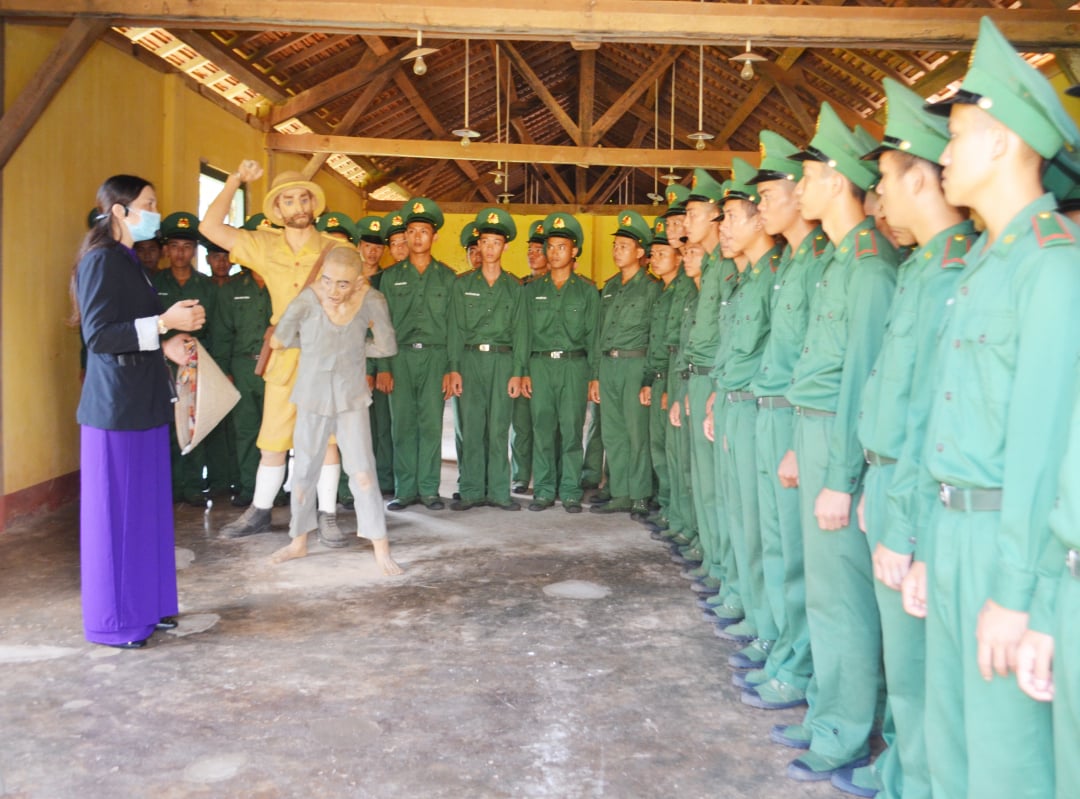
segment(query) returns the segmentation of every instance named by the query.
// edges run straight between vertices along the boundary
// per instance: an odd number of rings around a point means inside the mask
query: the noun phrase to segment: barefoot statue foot
[[[388,539],[384,539],[373,540],[374,554],[376,562],[380,567],[384,575],[390,576],[402,574],[404,570],[391,558]]]
[[[272,563],[279,564],[292,559],[301,558],[307,556],[307,534],[303,534],[293,539],[290,544],[278,550],[272,554],[271,559]]]

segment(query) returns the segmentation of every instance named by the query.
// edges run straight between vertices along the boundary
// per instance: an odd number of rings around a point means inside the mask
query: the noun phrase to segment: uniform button
[[[876,369],[872,369],[870,374],[871,376],[875,376],[876,374]]]
[[[803,351],[804,355],[806,352],[807,354],[809,350],[808,347],[805,347]]]
[[[941,452],[943,452],[944,448],[944,446],[941,442],[936,445],[936,451]]]
[[[969,286],[965,285],[960,287],[960,293],[965,296],[968,294],[968,287]]]
[[[945,392],[944,396],[946,400],[947,401],[951,401],[952,396],[951,392]]]
[[[832,312],[828,312],[827,316],[829,319],[833,319],[833,314]]]
[[[787,304],[786,307],[787,310],[791,310],[791,305],[789,304]]]
[[[961,342],[959,339],[955,339],[957,340],[954,340],[953,345],[955,349],[959,349],[961,346]]]
[[[986,335],[984,334],[980,334],[979,338],[978,336],[978,342],[983,345],[986,341]]]

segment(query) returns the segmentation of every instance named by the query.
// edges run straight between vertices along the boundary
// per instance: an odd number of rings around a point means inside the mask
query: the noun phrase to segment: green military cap
[[[460,243],[463,249],[467,249],[477,244],[480,235],[480,231],[474,221],[469,221],[462,229],[459,238]]]
[[[651,244],[671,245],[667,235],[667,225],[666,216],[662,215],[655,220],[652,229],[652,237]]]
[[[579,257],[583,249],[584,238],[582,226],[573,215],[562,212],[553,212],[544,219],[544,229],[547,240],[553,237],[567,238],[579,249]]]
[[[529,223],[529,234],[528,243],[544,243],[546,239],[546,234],[544,224],[544,219],[538,219]]]
[[[346,215],[339,212],[329,211],[325,211],[319,218],[315,226],[317,230],[330,234],[344,234],[351,243],[355,244],[358,240],[356,231],[353,221]]]
[[[686,202],[694,201],[721,204],[723,200],[723,186],[704,169],[696,168],[693,174],[689,191]]]
[[[1044,159],[1051,159],[1064,147],[1072,153],[1080,144],[1080,131],[1065,110],[1052,86],[1044,76],[1021,57],[988,17],[983,16],[980,21],[979,33],[969,63],[969,68],[957,93],[947,100],[926,106],[933,113],[947,116],[954,104],[971,104],[981,108],[1015,133]]]
[[[883,152],[890,150],[906,152],[934,163],[938,163],[949,138],[947,123],[941,116],[929,113],[921,96],[892,78],[884,77],[883,82],[886,94],[887,119],[883,142],[862,156],[864,160],[878,160]]]
[[[665,188],[665,197],[668,207],[666,211],[662,216],[666,218],[672,216],[685,215],[686,209],[686,201],[690,194],[690,189],[680,184],[672,183]]]
[[[801,152],[794,155],[793,159],[804,162],[812,160],[824,163],[842,174],[863,190],[870,188],[877,179],[876,171],[870,166],[870,162],[862,161],[861,157],[865,151],[864,146],[852,131],[846,127],[829,103],[823,102],[819,113],[815,134],[809,145]]]
[[[494,207],[488,207],[479,212],[474,223],[478,228],[481,234],[486,233],[494,233],[503,236],[508,243],[515,238],[517,233],[516,225],[511,215],[502,208]]]
[[[1080,207],[1080,169],[1075,162],[1063,158],[1064,152],[1048,162],[1042,180],[1044,186],[1047,191],[1053,194],[1058,203],[1058,208],[1062,211],[1075,210]]]
[[[356,221],[354,226],[356,234],[360,241],[376,244],[385,244],[386,238],[385,232],[386,226],[385,220],[381,216],[369,215],[361,218]]]
[[[200,237],[199,242],[209,254],[216,253],[225,253],[229,251],[204,237]]]
[[[161,240],[166,241],[172,239],[199,241],[199,221],[196,215],[187,212],[175,212],[162,219],[160,233]]]
[[[865,157],[866,153],[873,151],[879,146],[880,142],[864,128],[860,125],[856,125],[853,132],[862,154],[861,160]],[[881,176],[880,168],[876,159],[872,160],[867,159],[865,162],[871,167],[874,175],[873,183],[867,188],[872,188],[880,180]]]
[[[243,229],[252,231],[262,229],[268,230],[273,229],[280,229],[278,225],[273,224],[263,213],[257,213],[249,216],[241,227]]]
[[[746,184],[751,185],[777,180],[799,181],[802,176],[802,164],[792,157],[799,152],[799,148],[780,135],[768,130],[762,130],[759,135],[760,164],[757,173]]]
[[[437,232],[444,223],[443,213],[439,207],[433,200],[423,197],[417,197],[409,200],[403,207],[405,216],[404,221],[406,226],[411,223],[419,221],[430,223]]]
[[[396,233],[403,233],[406,227],[405,220],[405,215],[403,210],[398,210],[387,214],[384,218],[384,229],[387,242],[391,236]]]
[[[648,247],[651,239],[650,227],[643,217],[635,211],[627,209],[619,212],[617,216],[618,227],[613,235],[633,238],[643,247]]]
[[[749,201],[756,204],[760,199],[750,181],[756,176],[758,170],[743,159],[736,157],[732,159],[733,179],[724,184],[724,201],[737,199]]]

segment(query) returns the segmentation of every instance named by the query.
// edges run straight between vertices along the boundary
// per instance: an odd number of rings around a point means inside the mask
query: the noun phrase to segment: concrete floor
[[[82,637],[79,599],[77,510],[73,507],[20,524],[0,537],[0,796],[51,799],[113,797],[681,797],[841,797],[828,783],[801,786],[784,777],[785,764],[798,753],[767,742],[770,726],[801,720],[801,710],[766,713],[741,705],[724,661],[733,647],[714,636],[666,549],[626,517],[569,516],[560,509],[512,514],[488,508],[461,513],[414,510],[388,515],[393,552],[407,573],[391,580],[378,575],[367,542],[337,551],[314,544],[309,558],[273,567],[268,555],[286,541],[287,508],[274,510],[275,532],[235,541],[216,540],[212,532],[239,513],[226,502],[205,512],[179,507],[176,523],[182,627],[171,633],[157,633],[144,651],[123,651],[87,644]],[[443,495],[452,493],[455,471],[444,471]]]

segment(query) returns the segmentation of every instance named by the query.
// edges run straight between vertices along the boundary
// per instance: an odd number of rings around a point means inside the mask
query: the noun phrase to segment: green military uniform
[[[344,236],[351,244],[357,244],[359,240],[354,222],[347,215],[335,211],[325,210],[318,219],[315,226],[318,231],[333,235]]]
[[[256,443],[262,418],[264,382],[254,371],[271,314],[270,296],[265,286],[260,286],[250,270],[244,269],[219,289],[213,324],[215,335],[215,348],[219,365],[232,380],[241,397],[230,415],[234,424],[236,443],[235,455],[239,471],[237,504],[246,505],[251,503],[260,456]]]
[[[407,259],[384,270],[379,288],[386,298],[398,341],[399,354],[379,362],[378,372],[391,372],[395,387],[390,396],[394,458],[395,496],[399,505],[421,498],[438,498],[441,466],[442,421],[444,404],[442,382],[448,371],[447,349],[450,298],[456,275],[447,265],[433,259],[422,273]],[[428,198],[416,198],[406,203],[405,222],[429,222],[437,231],[443,224],[442,211]]]
[[[533,438],[532,418],[529,398],[522,396],[514,399],[511,432],[511,483],[515,493],[525,493],[532,478]],[[530,222],[528,244],[536,243],[543,246],[546,240],[543,218]],[[531,274],[522,280],[526,285],[534,280]]]
[[[532,399],[529,403],[534,431],[533,452],[534,502],[531,508],[549,505],[558,496],[566,508],[574,512],[579,509],[583,493],[580,484],[583,456],[581,433],[584,424],[589,377],[596,370],[592,343],[598,321],[599,295],[593,283],[572,271],[562,286],[557,286],[550,272],[524,286],[524,339],[517,348],[520,360],[519,371],[532,381]],[[570,214],[552,213],[544,222],[546,236],[569,239],[580,250],[584,233]]]
[[[522,295],[520,281],[502,269],[491,284],[481,268],[458,276],[450,288],[449,371],[461,373],[462,389],[458,404],[462,433],[462,458],[460,467],[460,507],[487,501],[500,507],[519,509],[511,500],[508,452],[512,405],[508,390],[510,378],[519,376],[515,355],[515,328],[521,323]],[[488,208],[480,211],[475,223],[481,234],[495,233],[510,241],[516,236],[516,228],[510,215],[504,209]]]
[[[872,553],[879,543],[894,552],[908,554],[914,552],[914,517],[905,513],[896,519],[887,499],[895,476],[902,473],[897,461],[904,460],[903,472],[916,475],[924,437],[927,411],[933,393],[929,368],[943,312],[956,287],[966,254],[974,238],[972,223],[967,222],[944,229],[907,256],[899,270],[896,293],[888,315],[881,351],[864,388],[859,434],[868,464],[865,480],[865,513],[867,542]],[[881,622],[888,707],[895,733],[887,726],[883,733],[888,747],[874,763],[883,799],[928,799],[931,795],[924,730],[925,680],[925,622],[904,612],[901,594],[875,579],[874,584]],[[885,83],[888,116],[884,143],[863,158],[876,158],[889,149],[937,163],[948,140],[947,127],[943,119],[927,114],[920,96],[887,77]]]
[[[777,470],[782,459],[793,447],[794,410],[783,394],[789,386],[793,368],[801,352],[805,336],[811,295],[831,254],[831,245],[819,226],[809,232],[794,250],[788,243],[770,281],[770,328],[759,365],[750,387],[758,408],[755,424],[755,435],[758,509],[765,594],[779,631],[762,670],[746,678],[755,685],[756,701],[744,694],[744,702],[775,707],[793,705],[804,697],[813,670],[805,608],[805,585],[803,567],[803,543],[798,491],[780,486]],[[761,165],[751,184],[779,181],[797,182],[802,176],[801,164],[791,158],[799,149],[772,131],[760,132]]]
[[[463,458],[463,442],[462,419],[460,408],[460,398],[452,395],[450,399],[454,426],[454,435],[456,460],[459,465],[458,487],[459,489],[456,495],[460,499],[460,485],[461,477],[460,468]],[[459,242],[467,254],[469,248],[475,246],[478,242],[480,233],[474,220],[470,220],[462,229],[459,235]],[[474,270],[471,260],[467,258],[468,270]]]
[[[196,299],[205,308],[208,320],[213,319],[216,296],[216,287],[209,277],[192,266],[190,278],[182,285],[174,277],[171,269],[162,269],[150,279],[165,309],[182,300]],[[185,456],[181,455],[175,436],[170,436],[172,468],[172,481],[174,497],[198,504],[206,502],[201,496],[207,487],[204,474],[207,464],[206,443],[200,444]],[[163,240],[176,239],[198,242],[198,219],[192,213],[178,212],[169,215],[162,220],[161,232]],[[213,356],[212,327],[209,323],[193,334]]]
[[[696,516],[691,491],[691,435],[688,416],[684,412],[688,378],[685,350],[693,325],[699,293],[694,280],[683,273],[676,281],[678,296],[673,298],[664,345],[669,353],[667,391],[669,408],[679,407],[680,427],[669,427],[666,442],[666,455],[668,459],[671,485],[671,501],[666,513],[669,527],[664,536],[677,542],[695,543],[698,537]]]
[[[795,440],[804,541],[806,604],[816,680],[808,692],[809,709],[804,725],[811,733],[810,755],[795,761],[789,769],[819,772],[856,764],[869,754],[868,739],[877,706],[880,683],[880,626],[874,594],[870,553],[854,512],[860,498],[865,461],[856,430],[863,386],[880,348],[886,315],[895,289],[897,254],[868,217],[834,242],[835,251],[812,298],[809,323],[803,350],[785,396],[797,409]],[[827,103],[822,105],[816,134],[807,150],[796,158],[825,161],[865,191],[878,177],[862,156],[860,144]],[[843,529],[821,531],[813,509],[823,488],[851,494],[850,522]]]
[[[938,482],[942,501],[933,507],[926,535],[919,537],[917,556],[928,561],[926,724],[931,783],[935,797],[990,796],[1048,796],[1053,789],[1050,708],[1021,694],[1012,677],[983,680],[978,672],[974,639],[980,612],[988,599],[1007,609],[1031,613],[1031,627],[1044,630],[1046,612],[1035,591],[1049,537],[1048,520],[1057,488],[1057,475],[1073,400],[1080,333],[1077,228],[1055,212],[1056,198],[1046,193],[1021,209],[992,242],[986,232],[973,244],[940,331],[932,401],[923,456],[929,483],[921,495],[925,500]],[[1047,80],[1020,58],[988,18],[983,18],[968,72],[955,98],[930,110],[948,111],[954,102],[976,104],[1047,160],[1080,144],[1080,136]],[[1059,687],[1069,676],[1055,670]],[[1065,757],[1075,760],[1075,741]]]
[[[211,496],[239,492],[239,464],[236,456],[237,452],[234,413],[230,412],[209,434],[205,439],[207,464],[207,479]],[[226,283],[219,285],[212,279],[215,289],[215,319],[220,308]],[[209,253],[227,253],[224,249],[204,239],[200,242]],[[220,361],[221,357],[220,335],[215,335],[215,359]],[[217,332],[216,320],[208,320],[212,329]]]
[[[602,418],[602,440],[608,460],[612,505],[606,510],[617,510],[621,504],[635,503],[634,512],[647,512],[643,504],[652,494],[652,475],[648,433],[648,409],[640,404],[640,388],[651,383],[645,369],[651,310],[660,293],[660,285],[645,270],[640,269],[624,283],[622,274],[617,274],[606,282],[601,293],[598,333],[596,337],[594,358],[598,363],[592,377],[600,382],[600,411]],[[618,214],[619,228],[615,235],[629,237],[643,247],[648,246],[649,228],[641,216],[632,211],[623,211]]]

